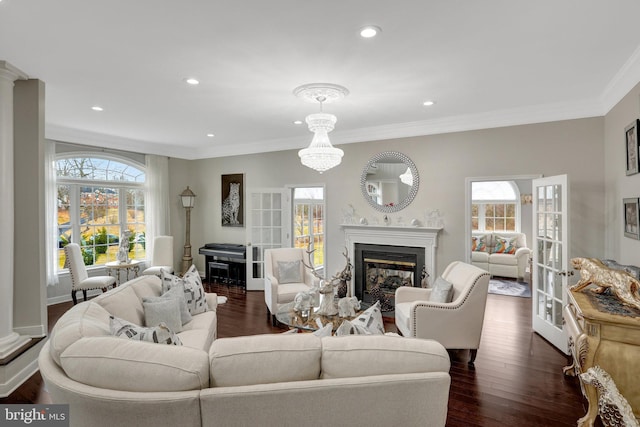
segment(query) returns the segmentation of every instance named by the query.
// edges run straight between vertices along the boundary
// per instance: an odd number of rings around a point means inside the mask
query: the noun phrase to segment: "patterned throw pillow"
[[[351,321],[345,320],[336,331],[336,336],[357,334],[376,335],[384,335],[385,331],[380,308],[380,303],[378,300],[377,302]]]
[[[301,274],[301,260],[297,260],[293,261],[277,261],[278,269],[279,284],[294,283],[299,283],[303,282]]]
[[[163,294],[170,290],[174,286],[180,284],[184,284],[184,297],[190,314],[193,315],[205,312],[208,310],[204,289],[198,272],[193,264],[187,271],[182,278],[171,274],[163,270],[161,271],[162,287]]]
[[[472,236],[472,251],[481,252],[487,252],[486,240],[487,236],[485,235],[480,235],[476,236]]]
[[[147,342],[160,343],[171,345],[182,345],[180,338],[163,323],[154,327],[144,327],[136,325],[114,316],[110,316],[110,331],[112,335],[120,338]]]
[[[495,236],[496,244],[494,248],[493,253],[515,254],[517,248],[516,245],[517,237],[508,238],[508,237]]]

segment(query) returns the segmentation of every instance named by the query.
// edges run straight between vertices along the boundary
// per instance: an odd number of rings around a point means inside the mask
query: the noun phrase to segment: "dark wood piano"
[[[230,276],[239,285],[246,286],[246,246],[241,244],[219,243],[208,243],[198,249],[200,254],[205,256],[205,263],[206,281],[210,282],[208,262],[220,262],[229,264]]]

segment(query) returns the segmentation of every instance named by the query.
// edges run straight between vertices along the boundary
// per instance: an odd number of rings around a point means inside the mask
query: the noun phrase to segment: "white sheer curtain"
[[[45,182],[44,186],[45,200],[45,219],[46,223],[45,227],[46,263],[46,278],[47,286],[55,286],[59,283],[58,276],[58,235],[57,200],[56,171],[56,147],[55,142],[46,141],[44,153]]]
[[[150,260],[153,248],[153,240],[155,236],[166,235],[170,235],[170,215],[168,165],[168,157],[153,155],[146,155],[145,205],[146,217],[146,248],[147,258]]]

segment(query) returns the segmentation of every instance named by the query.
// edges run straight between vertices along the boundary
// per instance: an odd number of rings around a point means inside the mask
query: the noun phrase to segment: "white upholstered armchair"
[[[76,292],[80,289],[83,293],[84,302],[87,300],[87,290],[100,289],[104,292],[111,286],[116,287],[116,277],[108,276],[95,276],[89,277],[83,258],[80,246],[76,243],[70,243],[64,247],[65,257],[65,267],[69,269],[72,287],[71,294],[74,305],[77,304]]]
[[[173,236],[156,236],[153,241],[152,256],[151,265],[142,272],[143,275],[155,275],[160,277],[162,270],[172,274],[174,273],[173,262]]]
[[[292,302],[298,292],[307,291],[319,284],[319,279],[314,276],[309,268],[305,267],[307,253],[304,249],[298,248],[277,248],[264,250],[265,284],[265,301],[268,308],[272,324],[276,324],[275,315],[279,306],[286,303]]]
[[[398,330],[406,337],[414,337],[437,340],[447,349],[470,349],[470,365],[474,362],[480,342],[489,282],[490,277],[488,272],[472,265],[457,261],[450,264],[442,274],[442,278],[452,284],[453,294],[451,302],[435,302],[429,301],[432,289],[428,288],[401,287],[396,290],[395,299],[395,319]]]

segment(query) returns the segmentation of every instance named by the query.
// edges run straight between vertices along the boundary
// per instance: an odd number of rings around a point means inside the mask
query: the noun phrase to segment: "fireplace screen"
[[[394,295],[397,288],[401,286],[415,286],[415,280],[416,262],[395,261],[371,258],[364,258],[366,283],[365,293],[370,295],[373,288],[379,288],[381,292],[390,296]]]
[[[357,242],[354,246],[355,275],[354,280],[354,295],[367,306],[379,301],[383,313],[394,310],[396,288],[402,286],[410,286],[417,287],[421,286],[421,275],[425,266],[424,248],[402,246],[363,244]]]

